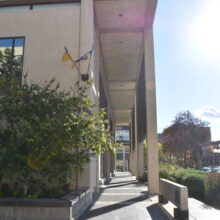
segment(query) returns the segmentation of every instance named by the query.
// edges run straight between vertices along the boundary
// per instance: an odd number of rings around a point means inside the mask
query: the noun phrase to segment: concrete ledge
[[[90,189],[82,189],[73,192],[59,199],[14,199],[12,198],[0,199],[0,220],[10,220],[14,219],[25,220],[73,220],[78,218],[88,207],[91,204],[93,191]]]
[[[71,197],[72,195],[74,199],[76,195],[77,197],[78,195],[79,201],[75,200],[77,199],[75,199],[71,201],[75,204],[72,205],[72,215],[73,219],[78,219],[89,206],[92,202],[92,200],[94,189],[88,189],[84,190],[79,190],[74,192],[70,194]]]
[[[193,198],[189,198],[188,200],[189,210],[189,220],[205,220],[209,219],[210,220],[219,220],[220,212],[220,210],[219,210],[200,201]],[[166,203],[168,204],[160,204],[162,203],[157,204],[158,206],[163,212],[166,215],[169,220],[173,220],[174,218],[174,213],[173,211],[176,206],[170,202]]]
[[[53,199],[18,199],[8,198],[2,199],[1,197],[0,202],[0,206],[19,206],[36,207],[71,207],[71,200]]]
[[[166,203],[169,201],[173,203],[177,208],[174,208],[174,217],[180,219],[188,219],[189,214],[188,209],[188,191],[187,187],[173,182],[165,179],[160,179],[160,183],[159,202],[162,203]]]

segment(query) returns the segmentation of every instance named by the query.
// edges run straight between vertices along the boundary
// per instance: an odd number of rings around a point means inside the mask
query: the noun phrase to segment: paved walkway
[[[159,201],[157,196],[149,196],[147,193],[147,189],[146,185],[137,182],[133,176],[128,172],[117,172],[115,177],[112,180],[110,184],[101,188],[99,196],[97,195],[94,203],[84,214],[80,219],[81,220],[89,219],[94,220],[144,220],[148,219],[159,220],[169,220],[155,204]]]

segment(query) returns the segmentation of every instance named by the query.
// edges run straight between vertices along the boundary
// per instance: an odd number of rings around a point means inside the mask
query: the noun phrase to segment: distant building
[[[215,149],[220,150],[220,141],[210,141],[210,142],[206,144],[206,145],[201,148],[202,152],[202,165],[205,166],[220,166],[220,153],[215,153]]]

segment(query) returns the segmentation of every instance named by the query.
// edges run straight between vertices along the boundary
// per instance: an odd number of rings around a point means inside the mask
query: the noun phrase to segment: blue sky
[[[155,60],[156,72],[157,96],[158,131],[161,132],[166,127],[170,125],[176,114],[181,111],[190,110],[196,116],[211,123],[210,124],[212,135],[212,140],[220,140],[220,12],[220,0],[158,0],[158,5],[155,19],[154,28]]]

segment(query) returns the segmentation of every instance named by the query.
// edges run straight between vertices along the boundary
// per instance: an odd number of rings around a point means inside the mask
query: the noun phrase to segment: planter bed
[[[60,199],[27,199],[5,198],[0,198],[0,219],[3,220],[76,220],[88,207],[92,201],[92,195],[93,191],[90,189],[82,189],[73,192],[65,196]]]

